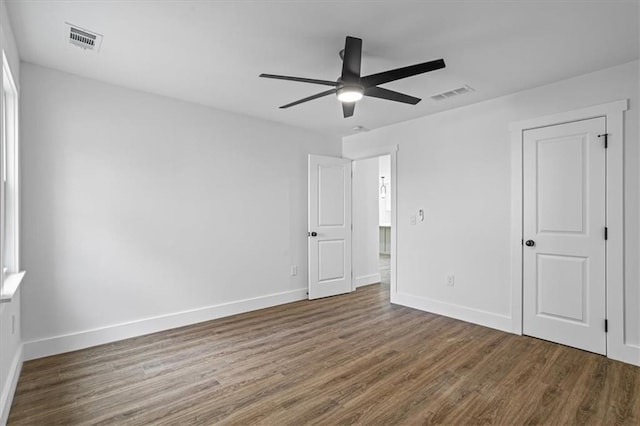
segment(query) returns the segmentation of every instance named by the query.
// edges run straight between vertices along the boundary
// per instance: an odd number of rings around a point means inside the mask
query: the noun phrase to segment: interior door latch
[[[604,148],[608,148],[608,133],[604,133],[597,136],[599,137],[603,137],[604,139]]]

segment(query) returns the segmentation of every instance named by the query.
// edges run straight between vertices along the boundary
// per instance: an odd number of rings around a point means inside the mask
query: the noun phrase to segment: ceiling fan
[[[344,118],[353,116],[355,108],[355,102],[367,96],[415,105],[422,99],[379,87],[378,85],[443,68],[445,64],[444,60],[440,59],[365,76],[360,76],[362,49],[362,40],[358,38],[347,36],[344,50],[340,52],[343,63],[341,76],[335,81],[313,79],[261,73],[259,77],[310,83],[334,87],[332,89],[310,96],[282,106],[279,108],[284,109],[309,101],[333,94],[337,95],[338,99],[342,104]]]

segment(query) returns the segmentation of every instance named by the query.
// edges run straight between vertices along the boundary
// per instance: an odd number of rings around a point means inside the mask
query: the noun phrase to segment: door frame
[[[390,156],[391,172],[391,251],[390,290],[390,300],[393,304],[397,293],[397,213],[397,158],[398,144],[372,148],[360,151],[356,155],[346,156],[343,157],[354,161],[363,160],[388,155]],[[355,279],[352,282],[352,289],[355,290]],[[354,257],[352,252],[352,269]]]
[[[599,117],[605,117],[609,144],[606,154],[606,225],[608,229],[608,237],[605,257],[606,275],[606,310],[609,327],[606,337],[608,357],[637,365],[639,361],[638,352],[639,348],[625,344],[624,325],[624,203],[624,112],[628,110],[628,99],[621,100],[580,109],[510,123],[509,128],[511,136],[511,233],[511,304],[512,332],[521,335],[523,330],[523,250],[522,242],[523,234],[523,143],[524,131],[532,129]]]

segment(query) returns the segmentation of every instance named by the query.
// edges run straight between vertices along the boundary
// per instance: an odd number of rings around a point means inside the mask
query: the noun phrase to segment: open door
[[[309,300],[346,293],[352,291],[352,275],[351,252],[352,239],[351,212],[351,160],[332,157],[309,155],[308,172],[308,242]]]

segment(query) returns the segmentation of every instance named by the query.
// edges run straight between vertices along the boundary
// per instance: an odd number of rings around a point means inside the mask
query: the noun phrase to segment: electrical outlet
[[[296,276],[298,272],[298,270],[297,265],[292,265],[291,268],[291,276]]]
[[[448,275],[447,278],[447,286],[451,286],[453,287],[455,283],[455,280],[454,275]]]
[[[415,215],[411,215],[410,218],[410,225],[416,225],[416,217]]]

